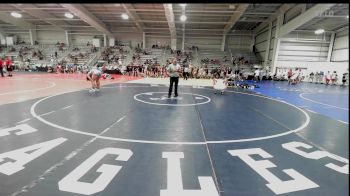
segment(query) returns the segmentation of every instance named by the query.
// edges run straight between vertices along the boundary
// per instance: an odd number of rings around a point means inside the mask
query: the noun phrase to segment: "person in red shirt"
[[[2,77],[4,77],[3,70],[3,61],[0,57],[0,72]]]
[[[7,57],[6,61],[5,62],[6,68],[8,72],[8,76],[11,77],[12,77],[12,73],[13,69],[12,62],[10,58],[11,57]]]

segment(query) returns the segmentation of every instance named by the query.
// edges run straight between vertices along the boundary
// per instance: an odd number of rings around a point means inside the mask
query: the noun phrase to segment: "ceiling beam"
[[[55,17],[47,12],[40,10],[32,10],[36,8],[38,8],[32,4],[11,4],[11,5],[24,12],[28,13],[28,14],[46,22],[62,30],[69,30],[60,26],[66,26],[69,24],[65,22],[57,20],[45,20],[48,18],[55,18]]]
[[[186,13],[228,13],[230,14],[235,13],[239,13],[242,11],[226,10],[186,10]],[[182,12],[182,10],[174,10],[174,12]]]
[[[301,26],[307,22],[311,20],[321,14],[325,11],[337,4],[316,4],[316,5],[312,7],[303,13],[299,15],[287,23],[282,26],[281,27],[279,36],[282,37],[287,34]]]
[[[226,13],[231,14],[236,12],[240,12],[239,11],[227,10],[186,10],[186,13]],[[164,10],[162,9],[141,9],[135,8],[137,9],[129,9],[129,11],[144,12],[164,12]],[[180,9],[176,9],[178,10],[173,10],[174,13],[178,13],[176,12],[182,13],[182,10]]]
[[[270,15],[268,16],[276,14],[275,12],[270,13],[272,12],[245,12],[244,15]]]
[[[140,20],[140,19],[137,14],[136,12],[132,11],[129,10],[134,8],[132,4],[122,4],[122,6],[125,10],[128,15],[129,16],[131,17],[139,31],[143,32],[144,26],[143,24],[139,22]]]
[[[222,25],[226,24],[229,22],[215,21],[186,21],[186,24],[212,24],[216,25],[214,24]],[[140,20],[140,22],[147,23],[169,23],[168,21],[164,21],[148,20]],[[172,23],[181,23],[181,24],[184,22],[180,21],[175,21]]]
[[[340,25],[339,25],[333,29],[333,32],[338,32],[340,28],[341,29],[344,28],[348,28],[349,24],[349,22],[345,22],[347,23],[344,23]]]
[[[333,30],[337,33],[340,32],[349,28],[349,26],[347,25],[343,27],[340,27],[340,28]]]
[[[75,18],[71,19],[67,18],[45,18],[45,21],[81,21],[81,19]],[[39,19],[35,18],[36,19],[25,19],[28,21],[43,21],[43,19]]]
[[[284,4],[280,6],[278,10],[267,19],[258,26],[255,28],[254,33],[256,34],[263,29],[271,22],[275,19],[276,19],[278,15],[284,13],[288,10],[292,8],[295,5],[293,4]]]
[[[176,33],[175,18],[174,16],[172,4],[163,4],[164,8],[165,14],[169,28],[171,35],[172,39],[176,39]]]
[[[57,7],[55,8],[43,7],[45,8],[39,7],[30,7],[26,8],[26,9],[30,10],[28,9],[33,10],[66,10],[66,8],[61,8]]]
[[[23,29],[27,29],[25,30],[31,29],[35,29],[35,25],[31,23],[27,22],[20,18],[16,18],[12,17],[9,13],[0,13],[0,20],[10,24],[12,24]]]
[[[231,29],[236,23],[243,14],[248,7],[248,4],[239,4],[239,7],[238,5],[237,9],[231,17],[227,23],[224,28],[224,34],[228,33]]]
[[[105,24],[92,14],[84,7],[80,4],[61,4],[62,6],[66,8],[71,12],[78,16],[81,19],[98,30],[98,31],[102,32],[112,38],[114,38],[114,37],[113,33],[110,32]]]
[[[249,20],[250,19],[246,20],[239,20],[236,22],[245,22],[254,23],[263,22],[266,20],[259,20],[255,19]]]

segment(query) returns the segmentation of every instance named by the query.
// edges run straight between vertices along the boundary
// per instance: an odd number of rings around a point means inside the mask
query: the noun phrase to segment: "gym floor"
[[[154,79],[162,82],[149,84],[148,79],[119,76],[112,80],[102,80],[102,91],[93,95],[88,92],[89,84],[83,75],[31,74],[15,73],[13,78],[0,78],[1,85],[0,94],[0,195],[9,196],[21,195],[42,196],[70,195],[139,196],[201,196],[272,195],[325,195],[340,196],[349,194],[349,150],[348,87],[328,86],[318,84],[302,83],[298,85],[289,85],[285,82],[264,81],[258,84],[260,88],[252,90],[236,88],[228,88],[224,95],[215,94],[211,86],[198,85],[198,81],[184,81],[180,78],[178,98],[167,98],[168,79]]]

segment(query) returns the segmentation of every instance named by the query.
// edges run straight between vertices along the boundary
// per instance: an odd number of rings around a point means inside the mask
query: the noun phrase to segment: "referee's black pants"
[[[175,83],[175,96],[178,96],[177,88],[178,86],[179,77],[170,77],[170,83],[168,95],[170,97],[172,93],[173,84]]]

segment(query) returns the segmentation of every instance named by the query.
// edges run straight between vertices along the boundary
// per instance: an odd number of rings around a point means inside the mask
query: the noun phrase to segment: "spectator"
[[[11,61],[10,57],[7,57],[6,61],[5,59],[5,64],[8,74],[9,77],[12,77],[12,72],[14,68],[12,64],[12,59]]]
[[[323,81],[324,76],[324,72],[322,71],[320,71],[319,74],[319,83],[322,83]]]
[[[342,86],[345,86],[347,82],[348,74],[349,73],[344,73],[342,77]]]
[[[290,79],[293,74],[292,69],[289,69],[289,70],[287,74],[288,79]]]
[[[330,71],[328,71],[325,76],[326,81],[326,85],[329,85],[329,83],[331,79],[331,75]]]
[[[314,73],[312,71],[309,75],[309,82],[311,80],[312,83],[314,78]]]
[[[336,85],[338,78],[338,76],[335,70],[331,75],[331,81],[333,85]]]
[[[187,80],[188,80],[188,78],[190,74],[189,72],[190,72],[189,68],[187,67],[185,67],[184,70],[184,79]]]
[[[259,78],[260,72],[258,68],[257,67],[254,73],[254,79],[255,81],[259,81]]]
[[[3,70],[3,61],[0,57],[0,72],[2,77],[4,77]]]

